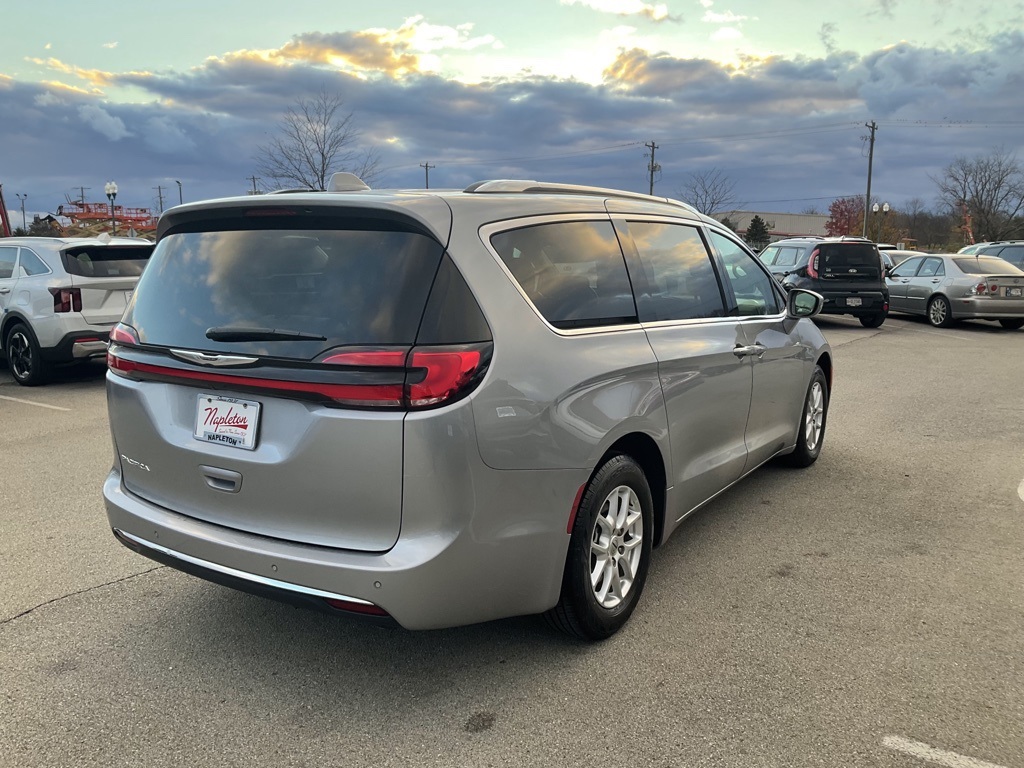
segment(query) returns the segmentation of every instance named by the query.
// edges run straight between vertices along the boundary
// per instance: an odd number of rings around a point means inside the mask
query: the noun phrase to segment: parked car
[[[958,320],[977,319],[998,321],[1005,329],[1018,329],[1024,326],[1024,271],[999,258],[983,255],[944,254],[914,257],[897,266],[888,278],[891,311],[922,315],[935,327],[948,327]]]
[[[1005,241],[980,244],[974,252],[977,255],[982,255],[998,257],[1006,261],[1020,269],[1024,269],[1024,241],[1018,240],[1012,241]]]
[[[832,379],[832,351],[810,319],[821,307],[821,296],[795,289],[787,296],[735,234],[684,204],[627,192],[525,181],[486,181],[461,190],[372,191],[349,174],[336,176],[328,191],[227,199],[177,206],[161,218],[154,257],[111,341],[107,384],[115,463],[103,489],[110,525],[119,541],[143,555],[215,582],[335,612],[373,617],[412,629],[444,627],[541,612],[558,628],[581,638],[603,639],[623,626],[641,597],[652,552],[694,510],[775,456],[802,467],[817,460],[825,434]]]
[[[105,356],[109,331],[120,319],[153,248],[153,243],[137,238],[49,238],[25,237],[0,239],[0,341],[12,376],[20,385],[35,386],[47,381],[54,366],[84,361]]]
[[[795,287],[817,292],[825,298],[822,313],[854,315],[865,327],[876,328],[883,324],[888,312],[888,293],[885,283],[882,257],[875,244],[862,238],[843,237],[839,238],[804,237],[780,240],[762,250],[759,257],[787,290]]]
[[[911,250],[906,250],[889,249],[885,250],[879,250],[886,273],[910,257],[928,255],[923,252]]]

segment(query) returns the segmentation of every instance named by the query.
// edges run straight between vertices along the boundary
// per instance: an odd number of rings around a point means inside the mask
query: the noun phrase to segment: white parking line
[[[23,404],[30,405],[53,410],[69,412],[73,409],[45,404],[13,397],[5,396],[0,395],[0,400],[6,400]]]
[[[949,768],[1004,768],[999,765],[949,751],[937,749],[927,744],[907,739],[897,736],[888,736],[883,739],[883,745],[889,748],[920,759]]]

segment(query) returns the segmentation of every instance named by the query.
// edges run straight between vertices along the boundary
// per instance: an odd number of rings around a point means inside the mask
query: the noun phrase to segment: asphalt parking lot
[[[1024,333],[977,321],[940,331],[919,320],[892,318],[873,331],[848,318],[818,320],[835,350],[835,384],[824,451],[818,463],[805,472],[766,466],[692,517],[655,556],[644,598],[627,629],[600,645],[579,645],[529,617],[446,631],[407,633],[310,613],[202,582],[139,557],[115,542],[107,526],[99,489],[111,461],[101,366],[67,374],[43,389],[17,387],[0,361],[0,549],[4,578],[0,601],[0,766],[736,766],[927,766],[1024,768],[1024,357]]]

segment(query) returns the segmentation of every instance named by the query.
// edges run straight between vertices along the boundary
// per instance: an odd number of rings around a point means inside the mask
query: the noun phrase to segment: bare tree
[[[283,186],[295,186],[316,190],[325,190],[332,174],[338,171],[352,172],[368,183],[380,176],[379,158],[375,149],[358,149],[360,135],[352,112],[343,113],[343,100],[322,88],[315,97],[309,99],[297,98],[294,109],[290,107],[278,125],[278,135],[258,148],[257,163],[258,172],[265,178],[272,180]]]
[[[942,205],[952,214],[959,214],[965,204],[972,220],[973,230],[978,240],[998,240],[1010,237],[1023,229],[1021,215],[1024,210],[1024,170],[1014,154],[1000,147],[989,155],[972,158],[958,157],[945,169],[941,178],[931,177],[938,187]]]
[[[718,169],[711,169],[706,171],[687,174],[687,182],[679,189],[678,194],[680,198],[694,206],[697,210],[706,215],[710,215],[735,204],[735,182],[725,175]]]

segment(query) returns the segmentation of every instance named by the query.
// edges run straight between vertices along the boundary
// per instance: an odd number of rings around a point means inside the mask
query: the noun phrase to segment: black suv
[[[979,255],[994,256],[1000,258],[1021,269],[1024,269],[1024,241],[1018,240],[1012,241],[1002,241],[983,244],[977,247],[973,252],[974,255]]]
[[[809,289],[822,295],[825,301],[822,313],[854,315],[865,327],[874,328],[882,325],[888,313],[889,292],[885,284],[885,274],[881,255],[875,244],[862,238],[832,238],[806,237],[781,240],[767,246],[758,256],[787,290],[794,288]]]

